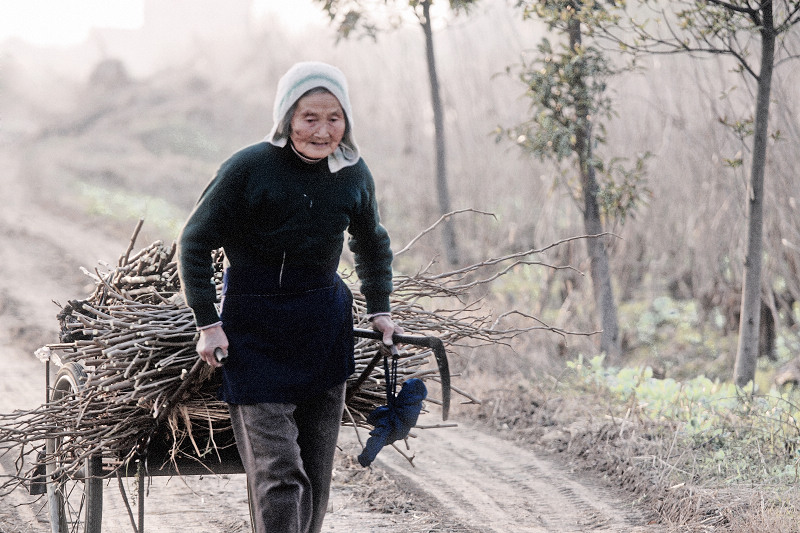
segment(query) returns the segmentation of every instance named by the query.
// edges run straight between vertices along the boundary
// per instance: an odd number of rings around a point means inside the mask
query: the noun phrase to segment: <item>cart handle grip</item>
[[[449,413],[451,397],[451,392],[449,364],[444,344],[438,337],[430,336],[414,336],[398,334],[393,334],[392,337],[393,342],[401,344],[407,344],[429,348],[433,351],[438,366],[442,390],[442,419],[447,420]],[[383,337],[382,333],[366,329],[354,328],[354,336],[362,338],[367,338],[375,340],[382,341]],[[354,388],[354,393],[360,385],[371,371],[377,361],[378,354],[371,365],[365,370]]]

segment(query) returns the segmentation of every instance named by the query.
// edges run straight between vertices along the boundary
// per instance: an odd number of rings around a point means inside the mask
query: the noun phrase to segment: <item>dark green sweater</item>
[[[242,149],[222,164],[216,176],[205,189],[182,231],[179,241],[179,271],[187,304],[193,309],[198,327],[214,323],[220,319],[215,307],[216,291],[212,281],[212,251],[222,247],[230,264],[244,267],[313,268],[338,265],[344,242],[344,231],[350,232],[349,245],[355,256],[355,267],[367,305],[367,313],[389,311],[389,295],[392,290],[392,255],[388,234],[380,223],[373,179],[363,160],[334,174],[329,171],[326,159],[314,164],[308,164],[299,159],[289,146],[282,148],[263,142]]]

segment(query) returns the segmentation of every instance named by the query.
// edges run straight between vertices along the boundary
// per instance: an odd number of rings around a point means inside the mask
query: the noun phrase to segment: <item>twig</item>
[[[424,236],[432,231],[440,224],[446,220],[458,214],[466,212],[472,212],[490,216],[496,219],[496,216],[492,213],[485,212],[470,208],[467,209],[455,210],[442,215],[435,223],[423,231],[415,237],[405,246],[393,255],[398,256],[406,252],[413,247],[414,244]]]

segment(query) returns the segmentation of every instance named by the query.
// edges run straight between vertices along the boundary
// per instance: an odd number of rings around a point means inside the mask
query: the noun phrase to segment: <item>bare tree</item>
[[[616,301],[614,295],[607,246],[601,235],[605,233],[603,216],[617,216],[623,220],[641,202],[646,191],[641,185],[646,155],[639,158],[633,170],[625,170],[618,160],[603,162],[594,149],[604,142],[602,119],[611,115],[611,102],[606,93],[606,79],[615,74],[603,51],[584,42],[584,35],[609,18],[608,12],[597,3],[578,0],[539,0],[519,2],[526,17],[535,16],[548,24],[566,43],[559,52],[555,50],[548,39],[543,39],[533,62],[525,62],[519,72],[520,78],[527,88],[526,94],[531,102],[531,118],[508,131],[519,146],[540,158],[571,162],[578,170],[579,184],[569,187],[582,211],[585,233],[597,237],[587,239],[588,254],[591,261],[591,278],[597,312],[602,330],[600,348],[612,362],[617,362],[621,351]]]
[[[793,30],[800,20],[800,0],[672,0],[668,2],[653,0],[639,0],[638,7],[657,12],[658,17],[644,20],[634,14],[627,17],[631,24],[624,26],[628,33],[617,33],[617,38],[627,48],[636,52],[706,54],[733,56],[738,65],[738,69],[747,81],[755,82],[754,118],[743,121],[752,125],[752,145],[750,175],[747,191],[747,232],[738,343],[734,373],[735,384],[743,387],[754,380],[758,352],[762,294],[763,208],[765,173],[769,134],[769,116],[773,71],[782,61],[794,57],[781,44],[779,38]],[[761,49],[756,60],[752,56],[752,48]],[[653,27],[653,21],[659,21],[659,26]]]
[[[425,38],[425,52],[430,86],[435,136],[436,188],[440,214],[445,215],[451,212],[451,203],[448,185],[446,140],[443,109],[440,85],[435,59],[434,38],[430,9],[434,0],[349,0],[316,0],[328,14],[332,23],[337,24],[339,35],[346,38],[360,31],[374,38],[381,29],[380,24],[369,17],[370,11],[389,4],[397,4],[406,5],[414,14],[419,22]],[[459,264],[460,255],[455,232],[452,221],[448,218],[442,225],[444,246],[448,263],[452,266]],[[449,0],[450,8],[457,13],[467,11],[478,0]]]

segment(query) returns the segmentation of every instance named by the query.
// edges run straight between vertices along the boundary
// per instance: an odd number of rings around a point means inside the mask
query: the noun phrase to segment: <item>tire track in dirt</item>
[[[416,430],[417,438],[409,440],[415,456],[413,467],[390,447],[382,451],[376,464],[422,488],[428,499],[465,524],[489,533],[560,533],[594,531],[607,531],[623,533],[653,533],[664,531],[659,526],[646,526],[646,517],[608,489],[585,477],[577,476],[565,468],[511,443],[483,433],[466,425],[457,428]]]

